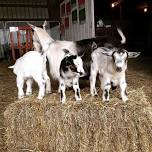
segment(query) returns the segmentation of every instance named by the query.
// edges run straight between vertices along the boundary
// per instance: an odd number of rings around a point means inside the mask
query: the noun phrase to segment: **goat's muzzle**
[[[119,72],[123,71],[122,70],[122,68],[120,67],[116,67],[116,71]]]

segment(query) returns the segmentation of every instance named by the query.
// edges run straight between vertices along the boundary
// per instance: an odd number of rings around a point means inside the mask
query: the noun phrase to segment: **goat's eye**
[[[76,67],[71,65],[70,68],[74,73],[75,71],[76,73],[77,69]]]

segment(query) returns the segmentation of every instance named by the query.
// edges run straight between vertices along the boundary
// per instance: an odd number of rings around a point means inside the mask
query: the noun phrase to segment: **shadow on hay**
[[[109,104],[105,104],[101,103],[100,98],[92,98],[88,95],[85,99],[85,96],[82,92],[83,101],[79,103],[72,101],[68,101],[68,103],[64,105],[51,101],[56,100],[56,97],[52,97],[47,99],[42,102],[37,102],[37,100],[31,101],[25,99],[20,102],[13,103],[7,108],[4,115],[5,117],[5,123],[7,127],[6,132],[7,141],[6,141],[8,149],[13,152],[32,151],[57,152],[129,152],[138,151],[136,152],[145,151],[149,152],[152,151],[152,109],[149,102],[147,100],[142,88],[134,90],[132,89],[129,96],[130,100],[127,104],[123,104],[121,101],[114,97]]]

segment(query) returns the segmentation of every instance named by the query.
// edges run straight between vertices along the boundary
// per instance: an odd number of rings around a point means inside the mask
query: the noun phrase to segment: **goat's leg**
[[[128,100],[126,88],[127,86],[127,84],[125,80],[125,77],[120,80],[120,85],[121,97],[124,102],[126,102]]]
[[[43,98],[45,94],[45,80],[43,80],[43,78],[40,74],[36,74],[38,75],[33,76],[33,79],[38,83],[39,89],[38,97],[36,98],[40,99],[44,99]]]
[[[96,71],[93,67],[93,65],[91,65],[91,69],[90,82],[90,92],[92,96],[96,96],[97,95],[96,86],[95,88],[97,74],[97,69]]]
[[[18,94],[18,99],[20,99],[24,98],[24,93],[23,89],[24,81],[23,77],[17,75],[16,82],[17,82]]]
[[[60,102],[65,103],[66,99],[65,90],[66,89],[64,81],[62,79],[60,80],[59,81],[59,87],[58,91],[60,94]]]
[[[73,88],[75,92],[75,97],[76,101],[78,101],[82,100],[80,92],[79,83],[79,78],[74,78],[73,81]]]
[[[101,87],[103,91],[102,97],[103,101],[109,101],[109,93],[111,86],[110,80],[106,78],[101,79],[100,77],[101,83]]]
[[[32,95],[32,87],[33,79],[29,79],[31,78],[27,79],[26,84],[27,85],[26,94],[27,96]]]
[[[51,93],[51,84],[49,76],[47,75],[47,71],[45,69],[45,72],[43,74],[44,79],[46,83],[46,92],[47,94]]]

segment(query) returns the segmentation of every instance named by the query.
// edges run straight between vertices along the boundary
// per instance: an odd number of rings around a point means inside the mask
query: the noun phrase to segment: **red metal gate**
[[[16,32],[17,32],[17,45],[15,45],[14,40],[13,34],[14,32],[10,32],[10,46],[12,53],[12,57],[15,62],[16,59],[16,50],[20,51],[19,52],[19,56],[23,56],[22,55],[30,50],[32,50],[33,46],[32,41],[32,31],[31,27],[27,26],[19,26],[17,31],[14,31]],[[21,41],[21,31],[25,31],[26,33],[26,41],[24,45]]]

